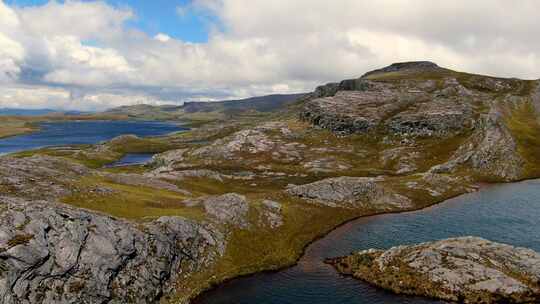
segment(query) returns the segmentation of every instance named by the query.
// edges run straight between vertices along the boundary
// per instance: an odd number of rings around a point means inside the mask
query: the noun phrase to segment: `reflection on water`
[[[540,252],[540,181],[535,181],[489,186],[478,192],[461,196],[434,207],[419,211],[399,214],[391,214],[362,218],[347,224],[337,229],[324,238],[309,246],[297,266],[275,273],[260,274],[231,281],[216,289],[202,295],[195,303],[228,303],[256,303],[260,304],[269,303],[321,304],[332,303],[443,303],[443,302],[411,297],[398,296],[336,273],[333,268],[323,263],[324,258],[349,254],[353,251],[371,248],[387,248],[398,245],[429,241],[452,237],[472,235],[486,238],[491,240],[530,248]]]

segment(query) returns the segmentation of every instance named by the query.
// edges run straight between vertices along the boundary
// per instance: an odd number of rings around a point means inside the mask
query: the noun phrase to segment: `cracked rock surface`
[[[161,296],[174,288],[174,280],[198,271],[207,266],[224,253],[224,237],[210,226],[179,217],[162,217],[152,222],[138,225],[111,217],[44,201],[26,201],[18,198],[0,197],[0,299],[3,304],[36,303],[156,303]]]
[[[292,185],[286,190],[288,194],[302,198],[308,201],[332,207],[357,208],[365,208],[379,210],[406,209],[412,207],[411,201],[406,197],[393,192],[378,183],[383,179],[364,177],[338,177],[326,179],[312,183],[298,186]]]

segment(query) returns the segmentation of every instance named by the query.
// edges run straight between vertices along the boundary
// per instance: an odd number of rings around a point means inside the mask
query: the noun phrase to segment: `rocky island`
[[[201,292],[228,279],[264,270],[278,269],[295,263],[307,244],[345,222],[361,216],[419,209],[476,189],[479,182],[508,182],[540,176],[540,125],[538,121],[540,106],[540,81],[497,78],[453,71],[429,62],[406,62],[370,72],[359,78],[320,86],[315,91],[274,108],[244,109],[235,103],[233,111],[212,109],[212,115],[194,111],[184,115],[194,115],[192,130],[154,138],[122,137],[95,145],[46,148],[0,157],[0,296],[5,304],[21,303],[185,303]],[[103,167],[128,153],[157,152],[148,165],[117,168]],[[144,113],[124,108],[113,111],[115,116],[144,117]],[[170,118],[170,108],[153,107],[152,116]],[[520,272],[513,277],[528,274]]]
[[[492,242],[477,237],[463,237],[416,245],[395,247],[388,250],[371,249],[354,253],[349,256],[329,259],[325,261],[333,265],[340,273],[354,277],[400,294],[425,296],[462,303],[537,303],[540,299],[540,254],[531,250]]]

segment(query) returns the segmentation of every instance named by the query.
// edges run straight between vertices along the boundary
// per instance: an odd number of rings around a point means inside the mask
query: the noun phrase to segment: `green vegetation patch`
[[[78,207],[98,211],[122,218],[147,221],[163,216],[180,216],[199,220],[204,218],[204,211],[198,207],[185,207],[181,202],[187,198],[184,195],[171,191],[139,186],[133,186],[114,183],[106,180],[105,178],[93,176],[84,178],[78,183],[77,187],[79,191],[62,199],[62,202]]]
[[[528,102],[519,103],[508,107],[505,113],[505,122],[517,142],[519,154],[525,159],[526,163],[525,169],[527,177],[533,177],[540,176],[540,129],[539,116],[532,102],[528,101]]]

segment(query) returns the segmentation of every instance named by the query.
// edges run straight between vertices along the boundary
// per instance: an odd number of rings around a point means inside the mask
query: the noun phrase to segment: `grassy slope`
[[[540,176],[540,125],[538,115],[532,102],[526,102],[515,105],[510,105],[506,108],[505,115],[505,122],[516,140],[518,146],[518,150],[525,160],[525,177],[530,178]]]

